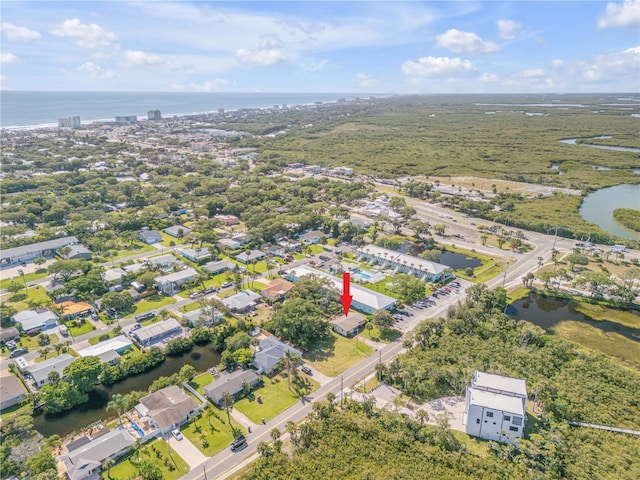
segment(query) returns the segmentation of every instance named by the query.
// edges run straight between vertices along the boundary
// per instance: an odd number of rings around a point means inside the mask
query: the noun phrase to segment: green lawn
[[[307,247],[309,251],[310,254],[319,254],[324,252],[325,251],[322,245],[316,244],[312,244]]]
[[[254,423],[259,424],[262,418],[269,420],[285,410],[303,397],[318,388],[319,384],[306,376],[299,376],[291,381],[291,387],[289,387],[286,375],[281,374],[271,378],[263,376],[264,385],[253,391],[251,395],[238,401],[233,407],[248,417]],[[258,400],[260,397],[261,403]]]
[[[19,312],[33,308],[29,304],[29,302],[33,302],[39,305],[45,305],[51,302],[50,298],[47,294],[45,289],[41,286],[38,285],[29,287],[20,291],[15,294],[10,294],[6,302],[6,304],[11,306]]]
[[[162,439],[154,439],[140,448],[139,459],[151,459],[162,468],[163,479],[168,480],[176,480],[188,472],[189,467],[185,461]],[[135,452],[128,458],[121,461],[110,469],[110,471],[104,470],[101,475],[102,479],[123,480],[130,480],[138,475],[136,464]]]
[[[71,335],[75,337],[88,333],[94,330],[96,328],[89,322],[85,320],[78,326],[76,326],[74,321],[68,321],[64,323],[68,328]]]
[[[212,374],[208,372],[202,374],[197,376],[189,382],[189,385],[197,391],[202,395],[204,395],[204,387],[210,384],[214,379]]]
[[[390,329],[382,333],[378,326],[372,325],[373,329],[369,330],[365,328],[360,334],[360,337],[370,339],[377,342],[389,343],[401,337],[402,333],[399,331],[394,329]]]
[[[107,339],[103,339],[101,340],[101,337],[106,336],[107,336],[109,340],[110,338],[114,338],[117,334],[112,330],[110,331],[105,333],[99,336],[93,337],[90,339],[88,341],[90,345],[95,345],[101,342],[101,341],[106,341]]]
[[[180,309],[181,312],[188,312],[193,311],[201,307],[200,303],[197,301],[192,302],[192,303],[182,306]]]
[[[20,337],[18,343],[21,347],[25,347],[29,348],[29,351],[33,351],[42,348],[39,344],[39,335],[31,336],[25,335]],[[49,345],[51,346],[59,341],[58,335],[54,334],[50,334],[49,337],[50,341]]]
[[[46,277],[49,274],[45,271],[37,273],[31,273],[25,274],[24,279],[19,275],[12,277],[6,277],[3,275],[1,275],[0,288],[4,289],[8,287],[12,282],[12,278],[14,282],[18,282],[24,284],[24,280],[28,284]]]
[[[325,375],[335,377],[360,361],[370,356],[374,352],[371,348],[361,342],[356,343],[356,339],[348,339],[331,332],[331,336],[327,339],[317,343],[305,356],[309,364],[316,368]]]
[[[173,297],[162,295],[152,295],[139,302],[135,307],[135,311],[131,314],[126,316],[129,318],[134,315],[138,314],[163,307],[177,302]]]
[[[9,417],[15,415],[21,414],[32,413],[32,404],[29,402],[24,402],[19,404],[18,404],[0,411],[0,419],[4,420]]]
[[[106,260],[110,262],[118,260],[134,255],[147,252],[157,251],[158,250],[151,245],[149,245],[139,242],[135,243],[130,249],[119,250],[115,257],[110,257]]]
[[[393,283],[393,277],[387,277],[379,282],[375,283],[369,283],[361,284],[365,287],[378,292],[389,296],[394,298],[398,298],[396,294],[392,291],[391,285],[387,285]]]
[[[260,273],[264,273],[268,270],[268,266],[266,260],[262,260],[252,264],[246,265],[247,271],[250,272]]]
[[[213,405],[209,405],[200,418],[193,421],[181,429],[182,433],[205,455],[210,457],[229,446],[235,437],[241,433],[245,433],[243,429],[231,418],[231,426],[227,421],[227,415],[225,411],[219,409]]]

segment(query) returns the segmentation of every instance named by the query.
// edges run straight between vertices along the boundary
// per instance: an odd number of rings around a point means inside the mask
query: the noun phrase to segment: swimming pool
[[[351,271],[352,275],[355,281],[362,283],[376,283],[383,280],[385,277],[385,275],[379,272],[373,272],[358,268]]]

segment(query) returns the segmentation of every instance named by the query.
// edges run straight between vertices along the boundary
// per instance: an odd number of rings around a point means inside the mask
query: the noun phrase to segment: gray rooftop
[[[67,473],[70,479],[73,480],[87,476],[87,472],[99,468],[102,462],[127,448],[135,445],[135,439],[124,429],[117,428],[109,432],[96,438],[91,441],[68,453],[60,457],[67,467]]]
[[[254,356],[252,363],[253,366],[264,372],[268,372],[278,365],[279,362],[284,358],[287,351],[289,351],[297,355],[301,356],[302,352],[284,343],[278,339],[270,336],[261,340],[259,345],[260,349]]]
[[[191,278],[195,278],[198,273],[193,267],[187,267],[189,268],[175,272],[165,275],[157,277],[153,280],[158,283],[161,284],[182,281]]]
[[[218,376],[215,381],[204,387],[205,395],[212,401],[217,404],[220,404],[224,392],[235,395],[241,392],[245,383],[250,384],[260,379],[258,374],[252,370],[238,370],[231,373],[224,373]]]
[[[50,372],[53,371],[57,371],[62,378],[63,376],[64,369],[77,358],[67,353],[65,353],[56,357],[48,359],[30,366],[27,370],[38,384],[47,379]]]
[[[222,260],[218,261],[209,262],[204,265],[202,269],[207,272],[212,273],[216,273],[225,270],[231,270],[235,267],[235,263],[229,260]]]
[[[12,248],[4,249],[0,250],[0,259],[8,259],[33,253],[37,253],[46,250],[52,250],[79,243],[79,240],[74,236],[60,238]]]
[[[255,305],[261,297],[260,295],[250,290],[244,290],[234,295],[229,297],[222,300],[222,303],[230,309],[233,310],[242,310]]]
[[[131,335],[136,337],[140,342],[144,342],[146,340],[161,336],[175,329],[182,328],[179,322],[173,318],[168,318],[168,319],[145,326],[135,331],[133,331]]]

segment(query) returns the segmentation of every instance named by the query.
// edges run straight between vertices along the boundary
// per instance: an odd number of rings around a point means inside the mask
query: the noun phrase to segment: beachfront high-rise
[[[152,110],[148,111],[148,120],[151,121],[158,121],[162,120],[162,118],[160,110]]]
[[[60,118],[58,120],[58,127],[61,128],[79,128],[81,125],[80,117],[78,116],[72,116],[74,117]]]

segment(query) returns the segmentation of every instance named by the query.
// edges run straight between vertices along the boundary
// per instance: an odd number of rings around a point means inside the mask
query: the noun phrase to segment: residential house
[[[183,265],[174,255],[170,254],[166,254],[164,255],[160,255],[156,257],[147,258],[146,263],[153,267],[164,269],[173,268],[171,267]],[[127,270],[128,272],[127,267],[123,267]]]
[[[93,312],[93,308],[91,304],[83,301],[79,302],[68,301],[64,301],[59,304],[62,308],[61,314],[61,318],[65,320],[71,319],[80,316],[85,316]]]
[[[243,290],[236,294],[222,300],[222,302],[232,313],[246,313],[253,310],[259,301],[260,295],[250,290]]]
[[[258,250],[248,250],[241,253],[235,256],[235,259],[242,263],[247,264],[254,263],[263,259],[266,255],[262,252]]]
[[[466,432],[470,435],[489,440],[515,444],[518,438],[522,438],[526,420],[526,410],[527,392],[525,380],[477,371],[475,371],[471,384],[466,391],[465,411],[463,417],[463,422],[466,426]]]
[[[260,373],[271,375],[280,370],[282,360],[286,357],[286,352],[290,352],[298,356],[302,356],[302,352],[293,347],[286,344],[273,336],[268,336],[260,341],[256,352],[253,357],[252,364]]]
[[[230,238],[221,238],[217,243],[218,247],[225,250],[236,250],[240,248],[242,244],[239,242]]]
[[[227,215],[219,214],[212,217],[217,220],[218,220],[223,223],[223,225],[227,226],[231,226],[239,224],[239,220],[237,216],[231,215]]]
[[[75,245],[71,245],[64,248],[69,250],[60,251],[63,249],[58,249],[56,252],[60,257],[66,260],[79,260],[77,259],[86,260],[92,260],[92,253],[88,248],[81,244],[77,244]]]
[[[77,350],[79,357],[97,356],[101,363],[105,363],[114,364],[118,362],[122,353],[132,348],[132,343],[125,335],[119,335],[115,337],[101,342],[95,345],[92,345],[86,348]]]
[[[141,399],[139,404],[135,408],[141,418],[163,433],[167,433],[173,429],[181,425],[198,412],[200,408],[194,399],[177,386],[173,385],[159,390]]]
[[[196,249],[189,248],[185,249],[178,249],[177,252],[183,257],[193,262],[199,263],[212,257],[212,253],[208,247]]]
[[[233,270],[237,264],[229,260],[222,260],[220,261],[208,262],[202,267],[203,271],[204,271],[213,275],[223,272],[227,270]]]
[[[26,371],[33,380],[34,384],[39,387],[47,383],[49,374],[53,371],[57,371],[61,378],[63,377],[64,369],[76,360],[76,357],[66,353],[53,358],[48,359],[41,362],[33,364],[26,368]]]
[[[158,243],[162,242],[163,238],[161,233],[156,230],[143,230],[138,233],[138,237],[140,241],[146,244],[151,244]]]
[[[173,237],[180,239],[190,234],[192,230],[186,226],[180,225],[176,225],[174,226],[168,227],[163,230],[165,233]]]
[[[322,239],[328,236],[322,232],[318,230],[309,231],[299,235],[300,240],[307,245],[316,244],[320,243]]]
[[[198,277],[198,273],[192,266],[185,269],[165,275],[156,277],[154,280],[159,291],[166,294],[171,295],[181,290],[181,287],[186,284],[194,281]]]
[[[270,301],[276,301],[283,300],[288,292],[296,286],[291,282],[284,279],[273,279],[268,286],[263,289],[261,293],[263,297]]]
[[[253,370],[237,370],[230,373],[223,373],[217,376],[214,381],[204,388],[205,397],[221,408],[223,396],[225,392],[236,398],[245,391],[245,389],[251,390],[260,384],[261,380],[259,375]]]
[[[87,436],[68,444],[69,451],[58,458],[64,465],[64,470],[69,480],[99,480],[102,465],[108,460],[115,460],[129,451],[135,443],[135,439],[126,429],[119,427],[110,431],[101,430],[99,435],[91,437]]]
[[[57,325],[58,317],[55,313],[48,308],[39,308],[35,310],[28,310],[16,313],[13,317],[13,321],[20,324],[25,332],[29,332],[36,329],[45,330],[55,327]]]
[[[183,329],[179,322],[173,318],[169,318],[163,321],[151,324],[130,332],[130,336],[140,347],[146,347],[170,337],[183,335]]]
[[[385,268],[393,269],[394,271],[412,275],[424,281],[433,282],[438,282],[446,278],[450,269],[446,266],[441,264],[391,250],[373,245],[357,248],[356,255],[358,260],[368,262],[374,265],[379,265]]]
[[[208,326],[216,324],[223,319],[223,313],[207,308],[208,309],[198,308],[199,309],[184,313],[180,313],[181,318],[185,320],[190,326],[195,327]]]
[[[245,233],[240,233],[230,237],[234,240],[239,243],[243,245],[247,243],[251,240],[251,236],[249,234]]]
[[[357,335],[359,331],[366,323],[364,316],[356,312],[351,312],[348,316],[342,315],[338,316],[330,322],[334,331],[339,334],[346,337],[351,337]]]
[[[43,257],[48,258],[53,256],[57,250],[64,247],[78,244],[79,240],[74,236],[60,238],[12,248],[0,249],[0,265],[11,265],[20,263],[30,261],[36,258]]]
[[[8,328],[0,328],[0,345],[4,345],[7,342],[11,340],[15,340],[20,337],[20,333],[18,329],[14,327],[10,327]]]
[[[13,375],[9,375],[0,377],[0,411],[18,404],[25,398],[27,393],[21,381]]]
[[[120,268],[112,268],[104,271],[101,275],[104,281],[110,284],[119,283],[123,276],[124,276],[128,273],[126,271]]]
[[[394,310],[397,300],[391,297],[358,285],[351,284],[350,288],[353,298],[351,307],[366,314],[371,314],[380,309]],[[342,292],[343,284],[342,278],[338,278],[325,272],[304,265],[286,271],[285,278],[294,282],[307,275],[315,275],[316,277],[328,279],[336,292]]]

